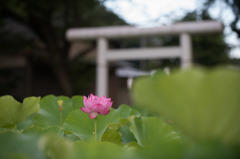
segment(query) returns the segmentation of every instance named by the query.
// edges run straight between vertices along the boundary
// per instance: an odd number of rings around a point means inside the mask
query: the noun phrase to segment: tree
[[[206,66],[213,66],[227,64],[229,63],[229,55],[228,55],[230,48],[226,43],[224,40],[224,36],[223,33],[216,33],[218,34],[193,35],[192,37],[193,53],[193,57],[194,63]],[[193,21],[210,20],[212,19],[208,13],[207,10],[203,10],[200,14],[196,11],[191,12],[186,14],[184,18],[178,21]]]
[[[65,36],[66,29],[73,27],[82,27],[125,24],[125,22],[102,5],[102,3],[97,0],[40,0],[0,0],[0,26],[2,29],[9,23],[9,19],[26,28],[24,33],[19,34],[15,34],[14,30],[0,31],[1,37],[0,42],[5,45],[1,45],[0,49],[5,51],[5,53],[18,53],[30,56],[35,56],[46,63],[54,73],[66,95],[73,95],[73,86],[72,86],[68,71],[68,54],[70,45],[68,41],[66,41]],[[31,38],[25,36],[30,33]],[[18,45],[14,47],[8,47],[13,45]]]
[[[240,0],[223,0],[227,6],[231,9],[234,15],[234,18],[230,25],[230,26],[232,30],[233,31],[237,33],[239,39],[240,37],[240,29],[237,25],[238,22],[240,22]],[[205,0],[205,1],[204,5],[203,10],[208,10],[218,1],[216,0]]]
[[[211,67],[219,65],[225,65],[230,63],[229,52],[230,48],[224,40],[224,36],[223,33],[218,33],[210,34],[206,33],[208,34],[191,35],[192,43],[192,49],[193,61],[194,65],[199,65],[207,67]],[[151,38],[153,39],[149,39],[148,46],[150,46],[158,41],[156,45],[167,46],[174,46],[179,45],[180,41],[178,36],[167,35],[169,36],[154,37],[157,39]],[[194,11],[192,12],[186,13],[186,15],[182,18],[175,21],[175,22],[194,21],[212,20],[206,9],[201,12]],[[180,65],[180,60],[181,59],[178,58],[174,59],[164,59],[160,61],[149,62],[148,66],[152,69],[156,68],[157,67],[164,67],[166,66],[171,67],[175,67]]]

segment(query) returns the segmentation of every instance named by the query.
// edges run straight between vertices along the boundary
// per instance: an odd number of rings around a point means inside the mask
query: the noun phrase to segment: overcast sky
[[[127,23],[138,26],[147,26],[145,27],[154,26],[160,26],[166,24],[171,24],[174,20],[182,18],[185,14],[187,10],[187,12],[193,11],[201,7],[203,0],[115,0],[111,1],[106,1],[105,4],[106,7],[111,10],[125,20]],[[224,25],[228,26],[231,21],[233,20],[234,16],[230,9],[229,9],[222,3],[217,3],[210,11],[210,15],[214,18],[220,18],[222,17]],[[228,44],[236,46],[234,47],[236,48],[232,50],[230,56],[240,58],[240,42],[237,38],[237,35],[231,31],[230,27],[225,27],[224,32],[227,35],[225,40]]]

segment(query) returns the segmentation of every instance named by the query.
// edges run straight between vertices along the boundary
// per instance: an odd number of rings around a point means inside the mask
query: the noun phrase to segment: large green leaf
[[[1,97],[0,98],[0,110],[1,108],[0,115],[0,127],[7,127],[14,126],[16,124],[17,120],[17,115],[16,117],[17,111],[21,106],[21,103],[17,101],[11,96],[3,96]]]
[[[126,144],[130,142],[136,142],[136,140],[133,134],[129,129],[130,123],[131,118],[138,117],[142,116],[140,115],[142,114],[138,111],[134,109],[127,105],[123,104],[122,105],[121,104],[117,110],[117,111],[121,119],[120,118],[119,130],[118,130],[121,134],[121,142],[124,144]]]
[[[60,137],[56,135],[43,135],[45,136],[41,136],[38,143],[40,150],[43,151],[46,157],[46,158],[53,159],[70,159],[72,156],[74,151],[73,150],[73,143],[70,141],[64,138]]]
[[[39,136],[32,134],[25,135],[14,132],[7,132],[7,131],[3,133],[0,133],[0,158],[3,159],[45,159],[44,155],[40,150],[39,152],[38,144]]]
[[[18,115],[18,120],[22,122],[18,123],[17,128],[20,129],[24,129],[30,126],[33,122],[33,116],[36,114],[32,114],[38,112],[40,108],[39,102],[40,100],[40,98],[30,97],[26,98],[25,98],[23,102],[23,106],[20,110],[19,117]]]
[[[0,158],[3,159],[47,159],[45,158],[52,159],[69,159],[73,152],[73,146],[72,142],[68,140],[57,135],[41,135],[37,133],[31,133],[29,132],[25,134],[10,131],[6,131],[2,133],[0,133]]]
[[[101,142],[109,142],[114,143],[118,145],[122,145],[121,140],[121,134],[116,130],[110,130],[112,129],[105,131],[101,138]]]
[[[22,121],[18,123],[17,124],[17,129],[19,130],[23,130],[27,129],[32,126],[33,126],[33,118],[35,114],[33,114],[27,117],[27,118]]]
[[[126,144],[130,142],[136,142],[136,139],[132,132],[130,130],[131,123],[130,122],[131,118],[129,119],[121,119],[120,122],[119,126],[120,124],[119,132],[120,132],[122,137],[121,138],[123,144]],[[134,118],[134,117],[135,116],[131,117]]]
[[[89,118],[89,114],[85,113],[80,110],[76,110],[72,112],[71,112],[64,122],[64,126],[63,126],[65,131],[70,131],[81,138],[83,140],[90,140],[94,138],[95,124],[95,119],[91,119]],[[108,125],[114,123],[118,123],[119,121],[119,116],[116,110],[115,109],[111,109],[110,113],[104,116],[100,115],[99,114],[96,120],[97,120],[97,137],[99,142],[101,138],[101,137],[105,130]]]
[[[69,98],[65,96],[61,96],[57,97],[52,95],[51,95],[44,97],[40,102],[40,111],[35,115],[34,120],[34,125],[37,126],[41,127],[46,128],[50,126],[55,126],[62,127],[63,124],[68,114],[74,110],[78,109],[83,106],[83,100],[82,96],[73,96],[72,99]],[[63,107],[62,113],[59,109],[58,100],[62,100],[63,102],[62,109]],[[61,115],[62,116],[62,120],[61,117]]]
[[[130,129],[134,135],[139,145],[143,146],[147,145],[164,144],[171,142],[180,142],[180,141],[179,137],[176,132],[174,132],[172,128],[167,124],[163,122],[163,121],[156,117],[138,117],[140,118],[135,118],[132,120],[132,124],[130,128]]]
[[[221,68],[214,69],[209,71],[197,68],[176,72],[168,76],[157,75],[151,78],[140,79],[135,83],[133,93],[134,101],[139,105],[141,105],[159,113],[169,119],[170,119],[192,138],[198,140],[219,140],[232,143],[240,143],[240,114],[239,116],[240,108],[240,72],[236,70],[232,70]]]
[[[40,97],[29,97],[24,99],[23,104],[17,101],[11,96],[7,96],[9,95],[0,97],[0,127],[9,127],[9,128],[14,126],[25,119],[30,115],[38,111],[39,109],[39,105]]]
[[[75,151],[74,155],[75,155],[74,159],[122,159],[127,157],[123,156],[123,148],[112,143],[106,142],[97,142],[99,143],[87,142],[78,141],[74,143],[74,147]]]
[[[118,109],[117,110],[117,111],[119,114],[121,118],[128,118],[130,116],[134,116],[138,117],[142,114],[141,113],[127,105],[123,104],[121,105],[120,105]]]
[[[39,111],[40,107],[39,105],[40,97],[28,97],[24,99],[23,102],[23,106],[20,108],[18,117],[18,121],[22,121],[27,117],[32,114]]]

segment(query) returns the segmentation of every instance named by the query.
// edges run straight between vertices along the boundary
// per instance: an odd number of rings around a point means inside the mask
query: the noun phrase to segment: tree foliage
[[[238,0],[223,0],[224,3],[230,8],[234,15],[234,18],[231,23],[230,26],[233,32],[237,33],[239,39],[240,37],[240,29],[237,25],[238,22],[239,24],[240,18],[240,1]],[[204,5],[203,10],[209,9],[218,1],[216,0],[205,0],[205,1]],[[224,18],[223,16],[222,18]]]
[[[54,0],[7,0],[9,1],[0,0],[0,29],[1,41],[0,39],[1,47],[0,46],[1,52],[15,54],[27,55],[43,62],[53,71],[55,75],[66,95],[71,95],[73,92],[71,81],[69,74],[68,55],[70,46],[69,42],[66,41],[65,36],[66,29],[73,27],[85,27],[109,25],[121,25],[126,23],[116,15],[104,7],[102,3],[97,0],[60,0],[62,1]]]
[[[229,59],[228,55],[230,47],[228,46],[224,40],[224,36],[223,33],[218,33],[214,34],[196,35],[192,35],[193,53],[193,59],[196,64],[198,64],[206,66],[212,66],[221,65],[229,63]],[[207,10],[203,10],[200,14],[195,11],[186,14],[186,16],[182,19],[179,21],[193,21],[210,20],[212,19],[208,13]]]

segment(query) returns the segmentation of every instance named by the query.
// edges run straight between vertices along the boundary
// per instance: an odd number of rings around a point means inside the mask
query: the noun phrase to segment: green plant
[[[111,108],[109,114],[97,117],[97,131],[95,131],[95,124],[94,119],[90,119],[88,114],[83,112],[79,108],[84,106],[82,96],[74,96],[70,98],[63,96],[58,96],[49,95],[42,98],[36,97],[29,97],[24,99],[23,103],[18,102],[12,96],[4,96],[0,97],[0,122],[1,126],[0,131],[0,158],[43,159],[76,159],[80,158],[87,159],[105,158],[118,159],[129,158],[133,159],[162,158],[181,158],[185,159],[192,158],[239,158],[239,150],[240,146],[239,134],[240,130],[239,123],[240,119],[238,115],[240,107],[240,85],[236,84],[240,81],[240,75],[238,71],[220,68],[209,71],[197,68],[184,71],[178,71],[168,76],[158,74],[153,77],[149,77],[138,80],[134,86],[133,93],[133,97],[136,107],[146,107],[151,111],[158,115],[143,116],[144,113],[126,105],[122,105],[117,109]],[[97,138],[95,141],[95,134]]]

